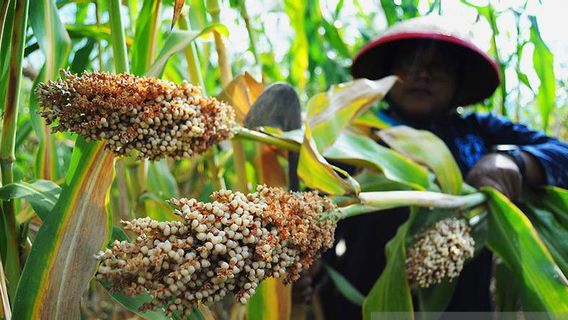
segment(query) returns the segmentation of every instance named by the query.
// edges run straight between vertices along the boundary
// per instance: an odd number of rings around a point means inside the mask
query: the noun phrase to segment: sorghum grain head
[[[231,107],[212,98],[205,98],[198,87],[193,86],[186,82],[175,84],[168,81],[146,77],[138,77],[128,74],[115,74],[100,72],[85,72],[80,77],[63,71],[65,78],[40,84],[36,90],[41,107],[40,112],[48,124],[55,123],[54,131],[72,131],[90,140],[105,140],[106,148],[121,156],[137,149],[140,158],[146,158],[153,160],[168,156],[178,159],[202,153],[215,144],[231,137],[234,124],[234,111]]]
[[[139,235],[133,243],[116,241],[109,250],[99,253],[100,264],[97,279],[110,281],[111,289],[131,295],[149,291],[153,297],[152,302],[144,305],[142,309],[152,309],[158,306],[164,306],[166,310],[178,310],[184,315],[189,314],[193,305],[199,301],[210,302],[217,301],[228,293],[234,293],[239,302],[244,303],[253,295],[258,284],[267,277],[279,278],[288,283],[298,279],[301,271],[308,268],[319,254],[332,246],[336,220],[320,219],[322,214],[333,210],[332,203],[314,192],[296,193],[259,185],[256,192],[248,194],[223,190],[213,193],[211,202],[205,203],[190,199],[173,199],[169,202],[176,208],[175,213],[181,217],[181,221],[159,222],[146,218],[126,222],[126,229]]]
[[[458,276],[463,268],[465,260],[472,257],[474,252],[474,240],[470,235],[470,229],[463,220],[459,220],[455,218],[448,218],[440,221],[430,228],[416,236],[413,243],[408,249],[406,263],[406,270],[409,281],[412,286],[426,288],[433,284],[440,283],[443,278],[453,278]]]

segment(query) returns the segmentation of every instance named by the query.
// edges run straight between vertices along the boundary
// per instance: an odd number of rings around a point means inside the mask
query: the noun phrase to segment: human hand
[[[520,197],[522,190],[523,177],[519,168],[516,164],[513,159],[506,155],[498,153],[491,153],[481,158],[470,171],[466,178],[466,182],[478,188],[485,186],[492,187],[496,189],[512,200],[516,200]]]

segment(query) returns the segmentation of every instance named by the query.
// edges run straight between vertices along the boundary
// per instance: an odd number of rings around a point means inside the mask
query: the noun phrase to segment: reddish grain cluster
[[[321,219],[322,213],[334,210],[331,202],[313,192],[297,193],[286,192],[279,188],[259,186],[256,192],[248,194],[223,190],[213,193],[212,202],[205,203],[190,199],[171,200],[181,221],[160,222],[145,218],[127,222],[125,228],[138,234],[134,243],[116,241],[110,249],[100,253],[101,264],[96,278],[111,282],[111,289],[133,295],[148,291],[154,296],[152,302],[145,305],[142,309],[153,309],[163,305],[169,313],[190,314],[192,306],[200,300],[208,302],[218,301],[228,293],[234,293],[240,302],[245,303],[253,294],[258,284],[267,277],[280,278],[287,284],[298,279],[301,271],[308,268],[319,254],[332,246],[336,220]]]
[[[168,156],[178,159],[202,153],[215,144],[231,137],[234,124],[234,111],[231,106],[222,103],[213,98],[205,98],[199,88],[185,82],[178,84],[163,80],[146,77],[138,77],[128,74],[116,74],[93,72],[86,72],[80,77],[63,71],[65,78],[38,85],[36,92],[41,106],[41,114],[46,120],[48,124],[55,123],[54,131],[73,131],[90,140],[104,140],[108,149],[120,155],[128,154],[134,149],[139,152],[139,157],[153,160]]]

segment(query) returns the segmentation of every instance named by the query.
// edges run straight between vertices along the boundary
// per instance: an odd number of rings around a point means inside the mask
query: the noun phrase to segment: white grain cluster
[[[334,210],[330,200],[318,196],[315,192],[297,193],[286,192],[281,189],[259,186],[256,193],[246,194],[224,190],[214,193],[211,202],[205,203],[190,199],[170,200],[171,204],[177,208],[175,213],[181,217],[181,221],[160,222],[145,218],[126,222],[126,229],[139,234],[134,243],[116,241],[111,248],[99,254],[102,263],[99,268],[97,278],[103,281],[110,281],[112,290],[121,291],[128,295],[133,295],[148,291],[154,296],[152,302],[144,306],[143,310],[164,306],[170,314],[175,312],[185,316],[191,312],[191,307],[199,301],[211,302],[219,300],[229,293],[234,293],[239,302],[244,303],[253,295],[258,284],[267,277],[281,278],[285,283],[297,280],[301,271],[308,268],[319,254],[332,246],[336,221],[321,219],[322,213]]]
[[[234,111],[231,107],[212,98],[205,98],[199,88],[185,82],[178,84],[163,80],[146,77],[138,77],[128,74],[116,74],[93,72],[85,72],[79,77],[63,71],[66,80],[51,81],[38,85],[36,92],[41,106],[41,114],[49,124],[56,122],[55,131],[72,131],[90,140],[102,140],[106,142],[105,147],[119,155],[129,154],[134,149],[139,152],[139,157],[153,160],[165,157],[180,159],[202,153],[215,144],[231,137],[234,124]]]
[[[407,249],[406,270],[409,281],[412,286],[426,288],[433,284],[439,283],[445,278],[454,278],[458,276],[463,268],[465,260],[471,258],[474,252],[474,240],[470,235],[470,229],[463,220],[459,220],[455,218],[448,218],[440,221],[425,231],[415,236],[413,244]]]

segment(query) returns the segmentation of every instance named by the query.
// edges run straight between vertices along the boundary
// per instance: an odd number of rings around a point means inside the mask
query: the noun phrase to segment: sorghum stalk
[[[184,49],[184,53],[186,57],[191,82],[195,85],[198,85],[205,89],[196,50],[195,43],[193,43]],[[225,182],[223,178],[219,173],[218,166],[215,156],[214,150],[209,150],[205,155],[209,176],[216,190],[225,189]],[[190,29],[184,16],[180,15],[178,22],[181,30],[186,30]]]
[[[0,299],[2,303],[1,302],[0,309],[0,317],[3,317],[3,319],[11,319],[11,308],[6,283],[6,279],[4,271],[4,269],[1,257],[0,258]]]
[[[107,195],[113,180],[115,154],[105,149],[105,143],[101,142],[86,143],[82,137],[77,137],[69,172],[61,194],[49,218],[44,221],[38,233],[24,269],[16,295],[14,310],[19,319],[45,319],[78,318],[81,296],[96,269],[96,262],[89,259],[91,252],[103,247],[110,229],[108,214],[106,210]],[[74,127],[76,132],[88,139],[92,138],[85,127],[92,128],[89,117],[94,110],[73,114],[75,107],[84,107],[94,100],[105,100],[104,96],[85,96],[81,89],[84,80],[68,75],[76,83],[71,83],[60,80],[38,85],[36,91],[40,96],[41,113],[48,124],[58,120],[58,126],[54,129],[65,130]],[[128,71],[128,66],[124,36],[120,15],[120,4],[118,0],[109,0],[112,39],[116,69],[120,71]],[[90,88],[96,92],[97,88]]]
[[[298,279],[301,271],[307,269],[321,252],[332,246],[336,221],[318,219],[322,214],[333,209],[332,203],[314,192],[286,192],[282,189],[259,186],[255,192],[250,194],[221,190],[212,195],[213,202],[205,203],[190,199],[171,200],[171,204],[176,208],[175,212],[183,221],[160,222],[147,218],[126,222],[126,228],[139,235],[133,243],[116,241],[109,250],[99,253],[99,257],[102,261],[97,278],[110,281],[112,290],[121,291],[128,295],[136,295],[149,290],[154,299],[143,306],[142,310],[165,306],[168,313],[180,312],[183,317],[190,313],[193,305],[201,301],[212,303],[219,300],[229,292],[233,292],[241,303],[245,303],[254,293],[256,286],[266,277],[275,277],[289,283]]]
[[[290,142],[286,140],[275,137],[262,132],[257,131],[242,127],[239,127],[235,133],[234,140],[249,140],[253,141],[260,142],[277,147],[284,150],[299,152],[301,145],[296,143]]]
[[[113,55],[115,66],[115,71],[118,73],[122,73],[129,72],[128,56],[123,25],[120,7],[121,5],[119,0],[109,0],[109,14],[111,29],[111,38],[113,51]]]
[[[150,66],[155,57],[158,32],[159,29],[158,26],[160,14],[161,0],[154,0],[152,8],[152,14],[150,24],[150,35],[148,49],[146,56],[146,66]]]
[[[255,59],[256,64],[260,65],[262,71],[262,64],[258,56],[254,34],[250,23],[250,20],[246,6],[246,0],[242,0],[240,3],[240,12],[242,17],[243,17],[249,38],[250,45],[250,49]]]
[[[235,169],[237,176],[237,188],[241,191],[247,191],[248,185],[245,167],[246,159],[243,146],[240,141],[232,140],[231,142],[233,150],[233,154]],[[232,73],[226,52],[226,47],[222,37],[218,32],[214,31],[214,37],[221,75],[221,83],[224,89],[229,84],[232,79]],[[218,0],[207,0],[207,12],[211,15],[213,23],[220,23],[220,9]]]
[[[9,9],[11,0],[7,0],[3,1],[1,6],[0,9],[0,45],[2,44],[2,40],[5,28],[5,23],[8,10]]]
[[[102,58],[103,53],[103,49],[101,41],[97,36],[96,40],[97,48],[97,53],[98,69],[100,70],[104,70],[103,65],[103,56]],[[97,29],[100,28],[101,21],[100,12],[100,6],[99,1],[102,1],[100,0],[96,0],[94,1],[95,7],[95,14]]]
[[[379,192],[363,192],[358,195],[363,204],[374,207],[378,209],[386,209],[404,206],[416,206],[434,208],[441,208],[462,210],[476,206],[486,201],[486,196],[480,192],[459,196],[427,191],[383,191]]]
[[[0,167],[3,185],[13,183],[13,163],[15,159],[15,143],[20,95],[22,68],[22,64],[25,42],[29,4],[28,0],[17,0],[15,4],[15,15],[13,21],[13,25],[11,47],[10,64],[7,79],[8,83],[5,100],[0,151]],[[5,234],[6,258],[6,274],[8,281],[10,297],[14,296],[20,274],[19,227],[16,223],[14,201],[11,200],[3,202],[2,210],[5,229],[3,232]]]
[[[188,70],[191,83],[195,85],[199,85],[204,89],[204,84],[201,72],[199,61],[197,54],[195,41],[188,46],[184,49],[184,53],[186,60],[188,64]],[[186,19],[185,15],[181,12],[178,22],[179,26],[181,30],[189,30],[189,26]]]

